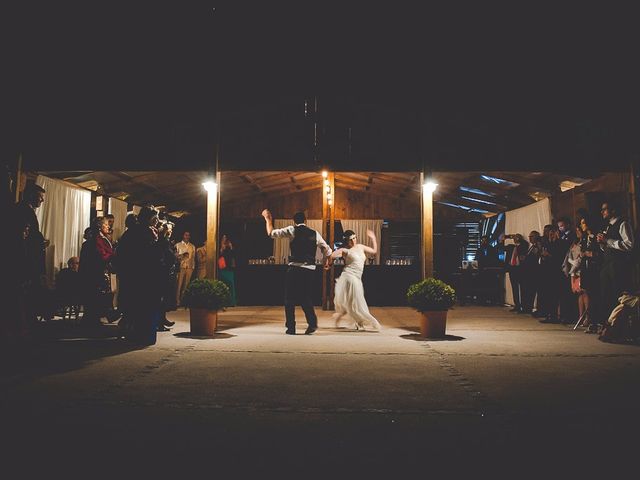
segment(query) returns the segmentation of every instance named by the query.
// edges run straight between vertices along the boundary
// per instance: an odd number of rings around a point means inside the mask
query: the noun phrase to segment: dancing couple
[[[261,211],[266,223],[266,233],[272,238],[289,238],[291,252],[285,277],[285,302],[286,334],[295,335],[295,308],[297,304],[302,307],[308,326],[304,334],[313,334],[318,328],[312,297],[316,249],[320,248],[324,257],[324,268],[328,269],[335,258],[342,257],[345,261],[345,267],[342,274],[336,283],[334,304],[337,312],[332,317],[337,328],[344,317],[351,317],[358,330],[365,330],[365,323],[370,324],[375,330],[379,330],[380,324],[370,313],[364,297],[364,290],[361,279],[367,254],[375,254],[377,250],[377,241],[373,232],[369,230],[366,235],[372,240],[373,248],[357,243],[357,237],[351,229],[344,232],[343,247],[333,252],[320,233],[306,226],[306,218],[304,212],[297,212],[293,217],[294,225],[274,230],[272,214],[266,209]]]

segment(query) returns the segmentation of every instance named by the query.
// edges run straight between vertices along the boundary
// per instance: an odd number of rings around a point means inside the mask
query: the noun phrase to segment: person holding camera
[[[544,294],[544,308],[545,318],[540,320],[541,323],[560,323],[559,315],[560,297],[563,285],[566,279],[563,272],[562,268],[568,247],[567,242],[561,239],[559,230],[556,225],[545,226],[548,232],[547,237],[547,241],[543,246],[541,254],[541,290]]]
[[[504,239],[512,239],[515,243],[505,246],[506,255],[505,260],[512,288],[514,307],[509,311],[520,313],[524,313],[523,300],[524,289],[523,276],[523,270],[522,266],[525,260],[529,245],[524,239],[521,234],[507,234]]]

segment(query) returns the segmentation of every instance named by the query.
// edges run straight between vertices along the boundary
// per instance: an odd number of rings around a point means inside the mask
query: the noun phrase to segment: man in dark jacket
[[[147,345],[156,343],[156,335],[161,315],[161,304],[163,283],[162,251],[158,244],[158,234],[156,227],[158,220],[157,211],[152,207],[143,207],[138,215],[138,223],[128,228],[119,241],[117,252],[117,267],[120,277],[120,293],[119,298],[120,308],[125,316],[124,321],[128,329],[125,335],[138,344]]]
[[[45,190],[34,183],[28,183],[23,192],[23,199],[14,206],[11,221],[11,250],[18,249],[24,251],[24,255],[11,257],[10,262],[17,262],[20,257],[25,264],[10,265],[10,271],[16,271],[20,270],[25,274],[26,298],[25,304],[27,309],[25,313],[27,322],[33,324],[36,320],[38,311],[42,309],[46,296],[45,259],[45,249],[49,243],[41,233],[36,211],[44,202]]]
[[[564,275],[562,268],[563,263],[569,246],[566,241],[560,239],[560,233],[557,225],[551,225],[548,230],[548,241],[543,247],[541,254],[541,290],[545,292],[545,309],[546,317],[540,320],[541,323],[559,323],[560,321],[558,313],[560,298],[564,281],[568,281]]]

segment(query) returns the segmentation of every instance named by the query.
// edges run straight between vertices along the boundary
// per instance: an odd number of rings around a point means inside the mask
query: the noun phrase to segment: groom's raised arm
[[[273,221],[271,213],[268,209],[264,209],[261,213],[265,220],[265,224],[266,230],[268,236],[271,236],[273,229]]]

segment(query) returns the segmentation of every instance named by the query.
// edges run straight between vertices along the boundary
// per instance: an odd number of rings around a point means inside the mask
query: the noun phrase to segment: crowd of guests
[[[500,249],[504,250],[504,266],[508,273],[513,294],[513,312],[532,315],[539,318],[541,323],[571,323],[582,325],[587,333],[599,333],[604,340],[609,317],[618,304],[622,295],[633,291],[632,279],[635,239],[630,223],[620,215],[620,209],[613,201],[602,203],[600,218],[581,211],[575,228],[569,219],[564,218],[544,227],[542,234],[537,231],[531,231],[526,239],[520,233],[503,235],[497,248],[489,246],[487,237],[482,238],[477,260],[480,265],[496,264]],[[512,243],[505,244],[505,239],[512,239]]]
[[[72,257],[56,276],[54,289],[47,282],[45,272],[45,250],[48,245],[40,230],[36,212],[44,200],[45,192],[43,188],[30,182],[23,193],[23,200],[16,204],[11,216],[13,236],[11,236],[11,271],[16,271],[17,279],[8,293],[16,300],[9,322],[4,325],[2,335],[11,338],[26,338],[38,320],[48,320],[62,307],[73,307],[77,313],[82,305],[81,323],[90,329],[101,325],[104,318],[109,323],[118,322],[121,336],[141,344],[155,344],[157,331],[167,331],[175,324],[167,318],[167,313],[181,306],[185,290],[196,270],[197,279],[206,277],[206,249],[203,241],[197,249],[191,241],[191,233],[185,230],[179,243],[172,240],[174,224],[166,219],[161,219],[158,211],[152,207],[142,207],[138,214],[128,213],[125,223],[125,231],[118,240],[113,236],[115,219],[112,215],[98,216],[84,232],[84,239],[79,256]],[[224,263],[225,281],[234,287],[235,256],[231,242],[223,235],[220,252],[220,262]]]

